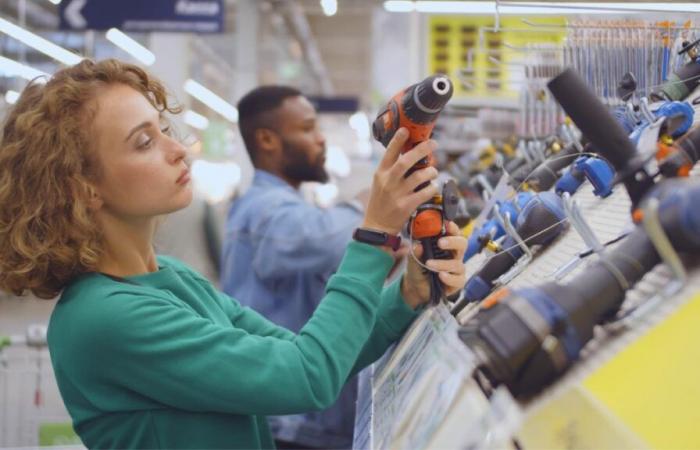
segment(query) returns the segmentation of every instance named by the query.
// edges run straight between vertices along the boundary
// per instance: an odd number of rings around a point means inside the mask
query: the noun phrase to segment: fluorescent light
[[[202,85],[192,79],[188,79],[184,85],[184,90],[213,110],[220,114],[231,122],[236,123],[238,120],[238,112],[236,108]]]
[[[36,79],[36,82],[45,83],[51,75],[41,71],[4,57],[0,56],[0,73],[8,77],[20,77],[30,81]]]
[[[18,99],[20,95],[20,93],[16,91],[10,90],[8,90],[5,95],[5,101],[9,104],[15,104]]]
[[[332,16],[336,14],[338,5],[337,4],[337,0],[320,0],[320,3],[324,13],[327,16]]]
[[[51,3],[55,5],[59,5],[61,2],[61,0],[47,0]]]
[[[150,66],[155,62],[155,56],[152,52],[130,37],[116,28],[111,28],[106,33],[106,38],[114,44],[131,55],[144,64]]]
[[[209,121],[206,117],[191,110],[187,110],[184,114],[184,122],[188,125],[194,128],[201,130],[205,130],[209,125]]]
[[[400,1],[393,0],[389,1],[384,1],[384,7],[386,11],[393,12],[411,12],[415,10],[415,2],[411,1]]]
[[[604,14],[610,11],[639,12],[700,12],[700,3],[622,3],[594,2],[580,3],[560,2],[556,3],[552,2],[500,2],[498,12],[503,15],[514,14],[530,14],[534,15],[553,14]],[[423,13],[485,14],[496,14],[495,2],[491,1],[384,1],[384,9],[391,12],[410,12],[415,11]]]
[[[619,2],[586,2],[582,3],[558,2],[554,3],[542,2],[525,2],[522,7],[527,8],[531,6],[545,8],[563,8],[572,10],[573,13],[578,9],[585,9],[589,8],[601,11],[618,11],[643,12],[647,11],[658,12],[700,12],[700,6],[697,2],[689,3],[661,3],[629,2],[625,3]],[[508,7],[516,7],[516,3],[512,2],[501,2]]]
[[[39,36],[4,19],[0,18],[0,32],[4,33],[21,42],[28,46],[33,48],[62,63],[68,65],[76,64],[82,60],[82,56],[74,54],[63,48]]]

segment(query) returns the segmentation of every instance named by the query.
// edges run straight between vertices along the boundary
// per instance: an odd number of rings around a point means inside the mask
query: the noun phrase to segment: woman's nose
[[[185,159],[188,154],[187,148],[181,143],[175,139],[171,137],[167,137],[168,141],[167,148],[167,157],[168,161],[172,164],[176,164]]]

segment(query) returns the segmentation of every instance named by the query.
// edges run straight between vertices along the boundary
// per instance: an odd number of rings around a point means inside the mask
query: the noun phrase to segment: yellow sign
[[[455,97],[496,97],[517,98],[520,86],[512,85],[512,73],[522,69],[522,64],[528,57],[528,53],[522,49],[530,44],[561,44],[567,33],[562,29],[555,27],[551,29],[535,28],[523,24],[519,17],[502,17],[499,32],[493,31],[494,20],[493,16],[430,16],[429,22],[428,69],[430,73],[445,73],[455,81]],[[565,17],[532,17],[537,24],[565,25]]]

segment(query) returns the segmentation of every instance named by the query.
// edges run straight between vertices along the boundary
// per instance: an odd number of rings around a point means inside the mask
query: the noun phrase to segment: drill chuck
[[[402,106],[407,118],[414,123],[419,124],[428,124],[434,121],[451,97],[453,93],[453,87],[451,81],[446,76],[434,75],[416,84],[411,88],[407,89]]]

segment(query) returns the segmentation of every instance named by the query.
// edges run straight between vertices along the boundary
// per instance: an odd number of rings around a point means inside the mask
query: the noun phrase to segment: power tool
[[[468,239],[468,243],[463,260],[465,262],[478,253],[490,243],[502,238],[506,233],[504,226],[498,217],[492,217],[477,229],[473,230]],[[515,227],[520,213],[528,202],[529,202],[535,194],[528,192],[520,192],[512,199],[507,201],[497,202],[494,208],[498,208],[501,218],[509,217],[511,224]]]
[[[700,158],[700,127],[695,127],[690,132],[683,136],[672,144],[668,144],[664,142],[659,142],[656,157],[658,164],[660,173],[666,177],[687,177],[695,164]]]
[[[549,89],[568,115],[573,121],[592,145],[591,150],[602,157],[612,165],[616,173],[616,181],[623,182],[630,198],[634,210],[643,196],[654,184],[653,177],[647,172],[646,163],[641,156],[637,154],[636,148],[623,128],[610,112],[596,96],[582,78],[571,68],[565,70],[548,83]]]
[[[516,226],[516,232],[529,247],[535,245],[546,246],[555,240],[568,226],[568,222],[564,222],[565,214],[561,198],[553,192],[543,192],[533,196],[519,214]],[[465,286],[463,298],[453,308],[451,312],[456,316],[467,304],[481,300],[488,296],[494,286],[496,279],[508,271],[525,253],[513,236],[508,236],[501,245],[503,250],[491,257],[481,268],[478,272],[470,277]]]
[[[592,339],[595,325],[614,319],[621,307],[627,291],[660,262],[660,257],[643,227],[638,226],[614,250],[592,264],[580,275],[567,284],[548,283],[538,287],[515,290],[501,289],[482,302],[481,309],[459,332],[461,339],[478,355],[480,371],[494,385],[506,385],[515,396],[525,397],[536,393],[555,379],[579,358],[582,348]],[[661,225],[676,251],[700,253],[700,182],[696,179],[677,179],[660,182],[645,198],[656,197],[660,202],[658,212]]]
[[[581,147],[573,143],[559,150],[546,160],[535,166],[529,165],[522,166],[510,174],[513,181],[514,187],[519,187],[525,182],[528,188],[538,192],[547,191],[555,184],[559,177],[559,172],[572,163],[580,155]]]
[[[594,195],[601,197],[607,197],[612,193],[612,189],[615,173],[611,166],[605,161],[599,158],[590,156],[579,156],[569,168],[555,184],[555,192],[560,195],[565,192],[573,195],[587,178],[594,188]]]
[[[697,48],[700,43],[700,38],[694,41],[685,43],[678,54],[688,54],[690,61],[680,68],[670,76],[665,84],[657,91],[649,96],[654,100],[667,100],[672,101],[685,99],[695,90],[700,83],[700,62]]]
[[[401,152],[408,152],[420,143],[429,139],[438,116],[453,94],[453,85],[449,78],[443,75],[433,75],[400,91],[391,98],[388,103],[379,113],[372,126],[374,138],[386,147],[399,129],[403,127],[409,131],[409,137]],[[438,239],[446,234],[446,222],[454,217],[459,201],[459,192],[454,182],[447,182],[443,187],[442,194],[419,206],[409,222],[409,233],[412,238],[420,241],[423,249],[422,260],[437,259],[449,259],[451,254],[437,246]],[[436,272],[430,272],[430,304],[438,304],[444,296],[442,285]],[[418,162],[407,172],[405,176],[434,163],[432,155]],[[425,186],[421,185],[416,188],[417,191]]]
[[[689,103],[678,101],[667,101],[655,108],[650,112],[654,120],[661,118],[666,118],[659,131],[659,135],[667,135],[673,138],[678,138],[687,132],[693,124],[694,116],[694,109]],[[642,119],[640,123],[636,126],[629,136],[636,148],[637,147],[643,134],[651,125],[648,120]]]

